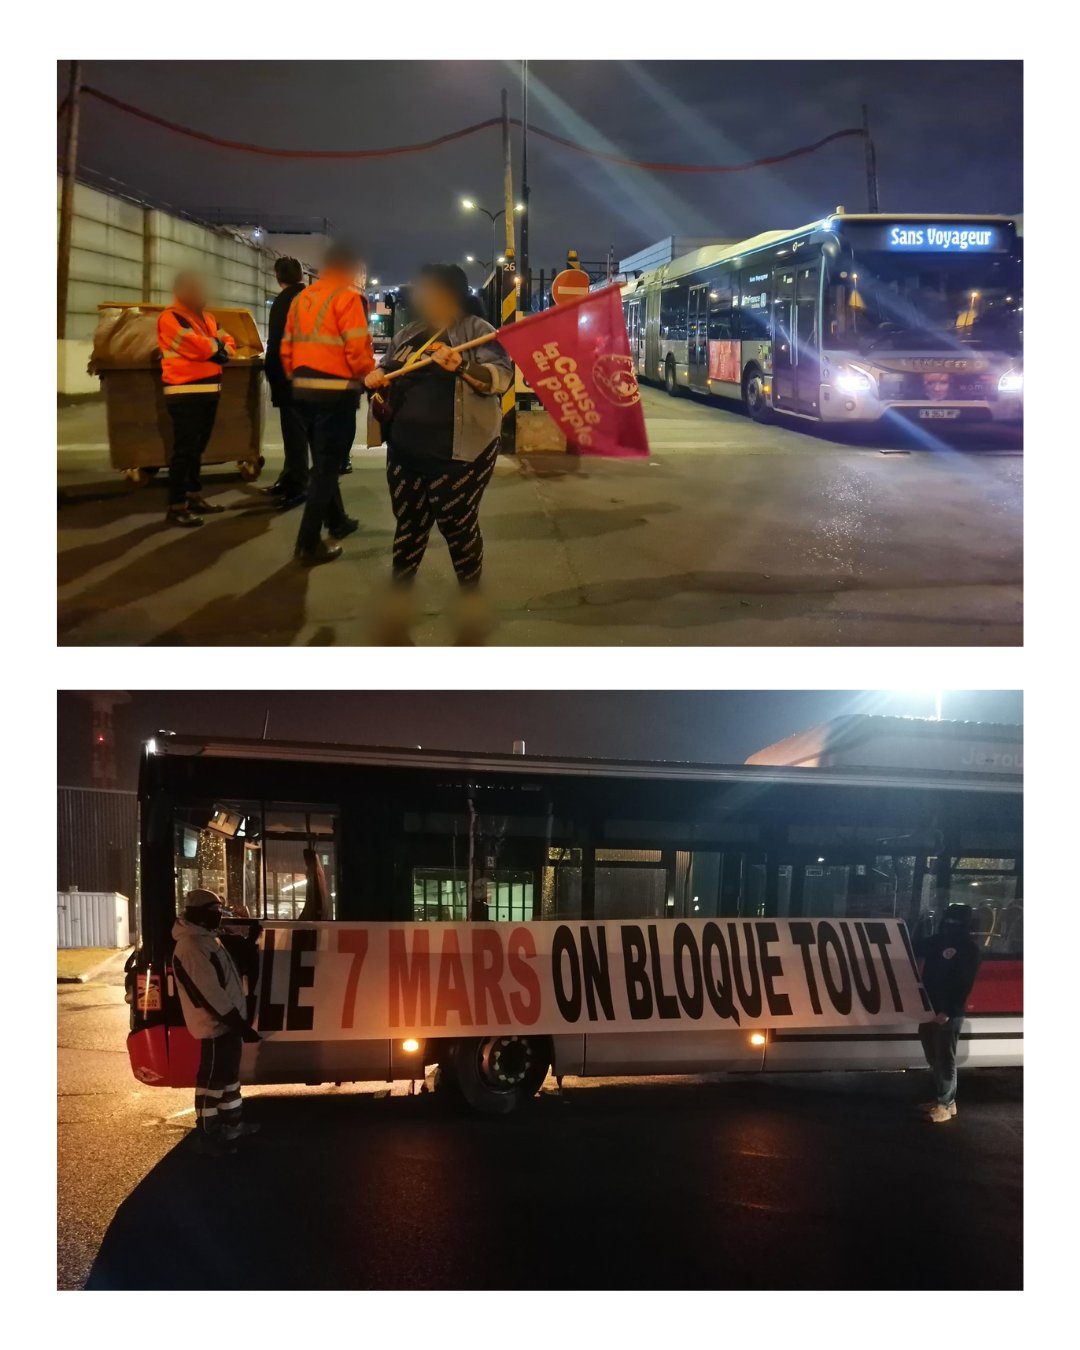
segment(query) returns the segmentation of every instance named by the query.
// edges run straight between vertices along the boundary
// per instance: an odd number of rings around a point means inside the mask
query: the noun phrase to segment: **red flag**
[[[499,342],[523,372],[524,377],[569,442],[583,454],[617,457],[648,456],[649,450],[638,385],[630,353],[618,285],[612,285],[572,302],[524,318],[499,330]]]

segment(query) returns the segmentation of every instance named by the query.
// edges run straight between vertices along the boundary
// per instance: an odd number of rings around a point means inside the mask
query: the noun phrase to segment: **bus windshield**
[[[864,355],[877,351],[936,351],[956,349],[1019,353],[1022,343],[1022,294],[1015,260],[953,257],[913,258],[875,252],[832,259],[827,279],[824,342],[826,349],[854,350]]]

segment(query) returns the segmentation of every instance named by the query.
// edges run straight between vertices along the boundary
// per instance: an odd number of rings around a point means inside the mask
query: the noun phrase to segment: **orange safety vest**
[[[162,374],[165,395],[186,394],[219,394],[221,389],[221,365],[209,359],[219,352],[221,345],[230,356],[236,349],[236,342],[229,334],[219,331],[215,318],[208,310],[197,314],[175,302],[160,314],[157,326],[158,343],[162,356]]]
[[[333,398],[362,387],[363,377],[375,367],[375,358],[369,334],[366,303],[350,277],[342,273],[325,273],[297,296],[290,307],[280,347],[281,366],[291,379],[295,396],[303,400]]]

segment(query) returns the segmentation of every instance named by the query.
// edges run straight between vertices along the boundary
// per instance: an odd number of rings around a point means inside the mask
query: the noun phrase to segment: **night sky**
[[[878,150],[882,209],[899,212],[1022,212],[1022,66],[1021,62],[582,62],[530,62],[530,122],[572,139],[639,158],[680,162],[738,162],[791,149],[860,121],[860,103],[869,102]],[[378,161],[295,161],[252,156],[198,144],[87,99],[84,106],[80,158],[85,166],[192,211],[321,217],[363,241],[372,274],[384,284],[400,283],[419,262],[491,256],[488,220],[459,210],[459,196],[469,193],[493,211],[501,204],[501,152],[496,128],[430,152]],[[83,82],[184,125],[239,141],[289,148],[372,148],[426,139],[499,113],[499,88],[508,88],[512,115],[520,114],[520,62],[100,62],[85,62]],[[561,261],[570,245],[586,260],[601,259],[613,243],[616,259],[669,234],[739,237],[803,224],[843,204],[850,210],[867,209],[862,142],[851,138],[790,164],[733,175],[659,175],[617,168],[530,138],[530,255],[535,270]],[[520,181],[519,139],[514,132],[515,194]],[[58,94],[63,94],[67,63],[59,63]]]
[[[529,754],[738,763],[760,748],[837,715],[857,713],[933,716],[933,696],[929,691],[535,692],[422,692],[136,692],[114,714],[119,787],[135,787],[140,742],[160,729],[198,734],[259,738],[269,709],[269,738],[510,753],[514,741],[524,739]],[[59,695],[58,780],[61,785],[87,786],[91,783],[90,703],[83,695],[64,691]],[[1012,692],[953,691],[944,693],[943,717],[961,720],[1023,722],[1022,696]]]

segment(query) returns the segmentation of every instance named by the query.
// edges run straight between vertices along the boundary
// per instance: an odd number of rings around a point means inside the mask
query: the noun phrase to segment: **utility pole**
[[[528,237],[530,204],[529,195],[527,149],[528,143],[528,60],[522,60],[522,176],[521,199],[523,207],[521,234],[521,260],[520,269],[526,312],[531,311],[532,292]]]
[[[76,170],[79,121],[79,101],[81,78],[81,62],[71,61],[69,65],[69,90],[60,211],[57,270],[57,338],[63,340],[66,336],[67,302],[69,281],[74,191]]]
[[[512,179],[510,127],[508,109],[508,94],[504,88],[501,92],[502,144],[503,149],[504,209],[506,244],[505,251],[508,267],[515,263],[514,205]]]
[[[503,159],[504,209],[506,244],[505,254],[506,262],[502,273],[501,298],[501,322],[495,326],[504,326],[515,321],[517,314],[518,290],[514,227],[514,209],[510,129],[507,92],[504,88],[501,92]],[[502,441],[505,449],[512,452],[516,449],[516,366],[513,384],[502,397]]]
[[[871,135],[868,109],[868,105],[862,104],[864,146],[869,212],[878,213],[880,209],[879,203],[876,156],[876,150]]]

